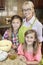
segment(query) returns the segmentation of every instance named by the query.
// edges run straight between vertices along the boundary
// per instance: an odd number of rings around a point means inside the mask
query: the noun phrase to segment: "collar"
[[[16,36],[12,31],[12,37],[14,37],[18,36],[18,33],[16,33]]]
[[[35,16],[33,16],[27,23],[26,21],[26,17],[24,20],[26,23],[31,24],[32,24],[35,18]]]

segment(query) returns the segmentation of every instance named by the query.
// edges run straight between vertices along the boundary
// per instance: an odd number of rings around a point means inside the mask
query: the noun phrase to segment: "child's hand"
[[[26,58],[24,56],[20,55],[17,57],[17,58],[24,62],[25,64],[26,62]]]
[[[17,46],[13,44],[12,47],[14,49],[18,48],[17,47]]]

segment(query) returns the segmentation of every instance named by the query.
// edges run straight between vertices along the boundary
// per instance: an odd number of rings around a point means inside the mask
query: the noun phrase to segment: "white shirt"
[[[42,42],[43,40],[43,25],[42,27]]]
[[[38,20],[36,17],[36,21],[35,18],[35,17],[34,15],[31,19],[31,21],[30,19],[27,23],[26,20],[26,18],[24,19],[23,20],[24,23],[22,24],[27,27],[28,27],[32,24],[33,24],[33,27],[31,28],[37,32],[37,37],[38,35],[39,42],[42,42],[42,25]],[[34,25],[33,22],[35,20],[35,22]]]

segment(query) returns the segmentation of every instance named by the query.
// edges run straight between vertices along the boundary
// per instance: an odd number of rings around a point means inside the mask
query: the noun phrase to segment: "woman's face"
[[[33,44],[33,43],[35,40],[35,33],[30,33],[25,36],[25,40],[28,46],[29,45]]]
[[[20,22],[19,18],[15,18],[17,19],[13,19],[12,24],[12,26],[14,30],[18,30],[21,24],[21,20]]]
[[[33,12],[32,7],[28,4],[22,6],[24,7],[21,9],[23,9],[23,13],[26,18],[31,18],[33,16]]]

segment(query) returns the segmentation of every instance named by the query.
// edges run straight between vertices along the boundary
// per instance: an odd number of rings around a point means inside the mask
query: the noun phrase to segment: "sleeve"
[[[8,37],[8,31],[6,30],[2,38],[3,39],[7,39]]]
[[[37,30],[38,34],[39,43],[40,42],[42,42],[42,24],[40,23],[39,22]]]
[[[42,57],[41,51],[41,47],[39,47],[37,52],[34,58],[34,60],[38,61],[39,63],[41,61]]]
[[[43,40],[43,24],[42,26],[42,42]]]
[[[18,54],[20,55],[24,55],[22,44],[20,44],[17,50],[18,50]]]

